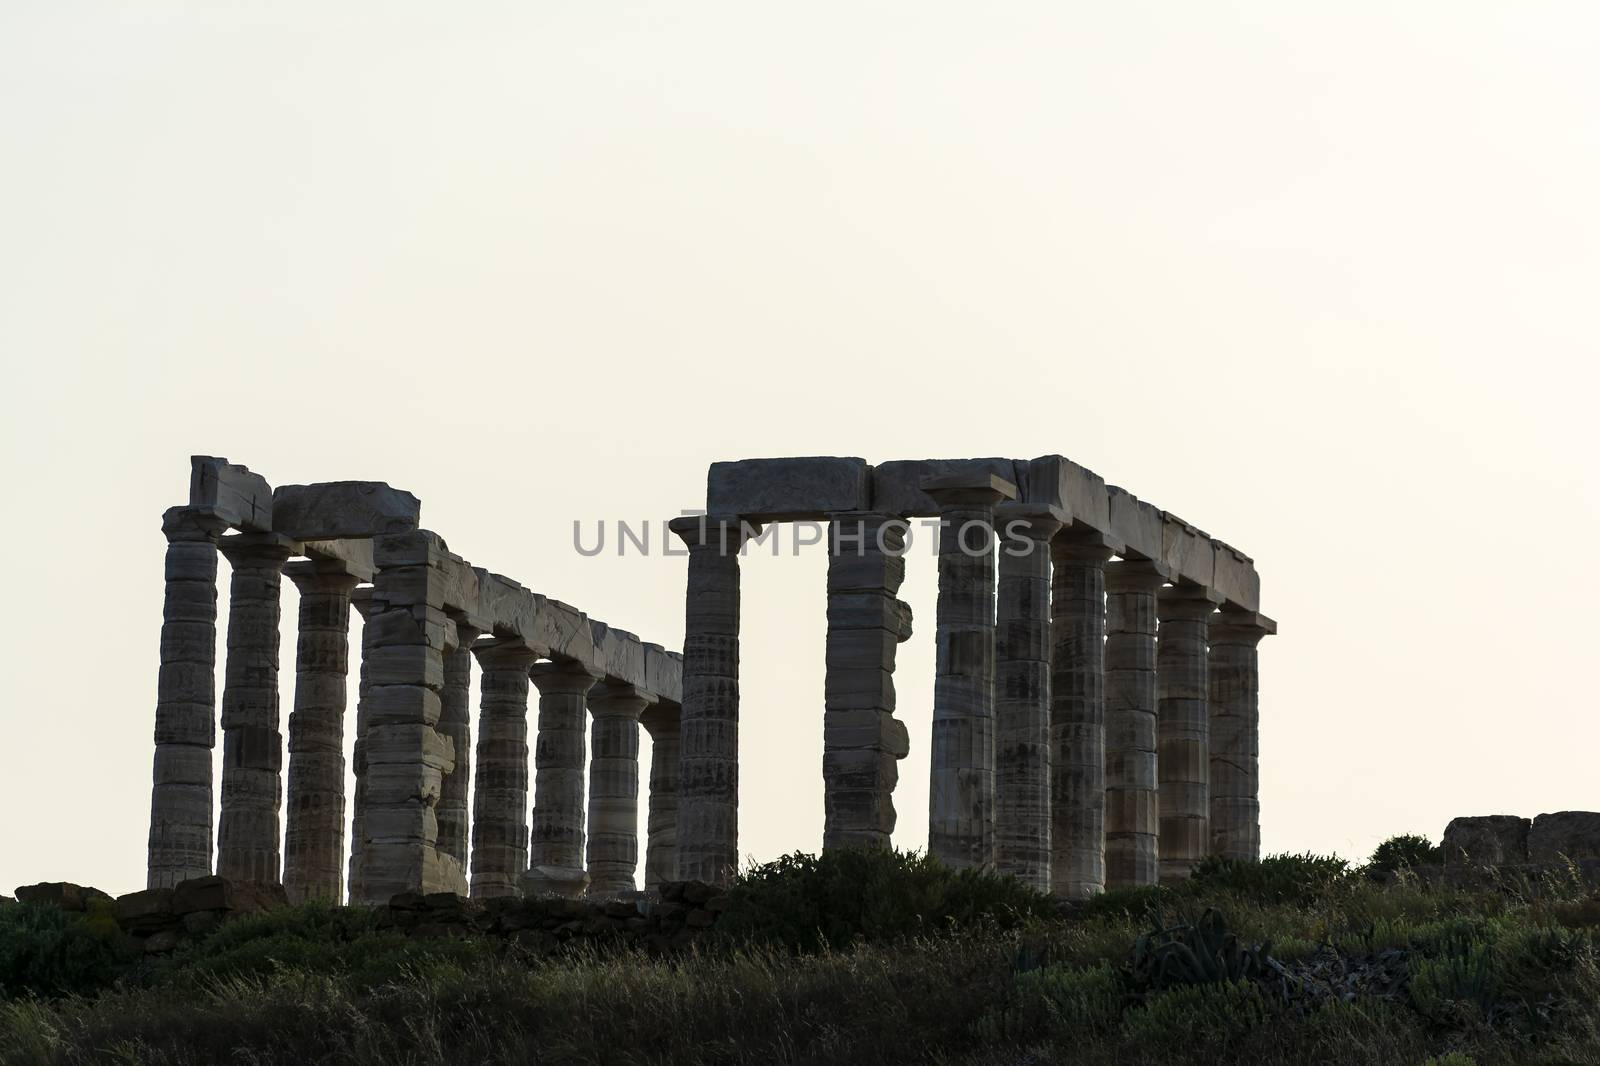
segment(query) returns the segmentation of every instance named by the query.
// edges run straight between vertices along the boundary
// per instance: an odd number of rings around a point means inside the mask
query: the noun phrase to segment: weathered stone
[[[868,510],[871,487],[871,469],[862,459],[843,457],[809,457],[801,458],[752,459],[712,463],[707,478],[707,508],[711,513],[738,516],[753,522],[819,519],[832,512]]]
[[[1128,557],[1160,562],[1163,558],[1164,534],[1162,511],[1116,486],[1107,486],[1111,524],[1111,535],[1123,544]]]
[[[1112,552],[1099,532],[1072,528],[1057,535],[1052,542],[1052,638],[1050,741],[1050,892],[1065,899],[1083,899],[1100,891],[1105,885],[1105,596],[1104,567]]]
[[[42,882],[37,884],[18,886],[15,891],[15,899],[21,903],[41,903],[52,904],[65,911],[80,912],[87,910],[91,902],[97,901],[112,902],[112,897],[99,889],[68,882]]]
[[[1173,573],[1189,583],[1212,589],[1214,582],[1215,550],[1212,539],[1205,533],[1172,513],[1162,511],[1162,547],[1161,562]]]
[[[266,480],[243,465],[230,464],[225,458],[191,455],[190,507],[211,514],[228,525],[245,532],[263,533],[272,531],[273,493]]]
[[[645,678],[644,687],[663,700],[676,704],[681,700],[682,686],[682,656],[668,652],[657,644],[645,643],[643,647],[645,660]]]
[[[1170,575],[1159,563],[1141,560],[1110,562],[1105,569],[1107,635],[1105,645],[1106,723],[1105,783],[1106,787],[1106,885],[1110,889],[1154,885],[1159,881],[1157,731],[1159,696],[1157,668],[1158,593]]]
[[[531,669],[532,682],[539,690],[538,728],[534,758],[534,798],[530,832],[529,857],[532,867],[543,871],[536,892],[562,894],[587,887],[588,875],[584,873],[585,841],[585,794],[584,789],[587,695],[599,677],[588,664],[571,660],[541,662]]]
[[[1021,502],[1062,509],[1077,528],[1085,527],[1107,533],[1111,530],[1110,507],[1105,480],[1094,473],[1058,455],[1050,455],[1016,463]]]
[[[1600,859],[1600,813],[1585,811],[1566,811],[1539,815],[1532,820],[1527,839],[1528,857],[1531,862],[1556,864],[1567,860]]]
[[[677,824],[679,761],[681,746],[681,706],[659,700],[642,714],[641,723],[651,736],[651,769],[647,818],[647,840],[644,881],[646,890],[677,879]]]
[[[521,874],[528,866],[528,819],[529,779],[528,712],[529,672],[539,653],[523,642],[487,638],[472,645],[481,670],[481,697],[472,836],[471,892],[473,899],[516,894]]]
[[[1441,843],[1446,866],[1489,866],[1527,862],[1529,857],[1529,833],[1531,824],[1529,819],[1510,815],[1457,817],[1446,826]]]
[[[638,852],[637,834],[639,778],[640,716],[655,698],[638,686],[607,682],[592,690],[588,700],[592,719],[592,743],[589,778],[587,866],[590,877],[589,896],[605,899],[634,891]]]
[[[872,501],[867,509],[874,512],[909,517],[928,517],[941,515],[941,507],[927,491],[925,481],[950,477],[966,480],[996,477],[1013,486],[1013,490],[1006,498],[1016,498],[1015,486],[1018,478],[1015,461],[1003,458],[984,458],[980,459],[933,459],[888,462],[873,468],[872,478],[873,484]]]
[[[648,688],[645,666],[645,648],[636,635],[623,630],[613,628],[596,619],[589,619],[594,652],[591,664],[602,677],[622,684]]]
[[[1276,632],[1276,624],[1259,614],[1227,608],[1212,617],[1207,634],[1210,646],[1208,669],[1210,730],[1209,743],[1210,854],[1252,862],[1260,858],[1259,793],[1259,673],[1256,650],[1261,638]]]
[[[1226,602],[1240,610],[1253,612],[1259,610],[1260,580],[1249,557],[1219,540],[1214,540],[1214,587],[1224,598]]]
[[[344,481],[280,486],[272,493],[272,529],[298,540],[329,540],[349,538],[373,538],[417,529],[420,517],[420,501],[411,493],[395,489],[383,482]]]
[[[1208,625],[1216,605],[1204,589],[1193,586],[1171,586],[1159,593],[1158,676],[1159,693],[1158,744],[1160,834],[1159,861],[1162,882],[1186,879],[1211,848],[1209,791],[1210,731],[1208,664]]]

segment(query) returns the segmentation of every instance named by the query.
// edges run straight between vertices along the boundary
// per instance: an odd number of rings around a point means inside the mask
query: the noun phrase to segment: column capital
[[[1116,593],[1141,593],[1154,594],[1173,579],[1172,571],[1167,567],[1153,561],[1134,558],[1126,558],[1109,562],[1105,569],[1106,591]]]
[[[746,521],[736,515],[689,515],[669,520],[668,529],[681,539],[689,550],[719,550],[721,555],[737,555],[747,539],[759,535],[762,525]]]
[[[352,606],[361,614],[364,620],[372,614],[375,606],[374,595],[374,588],[369,586],[352,589],[351,598]]]
[[[1012,534],[1040,542],[1050,542],[1070,521],[1070,517],[1064,509],[1056,506],[1018,501],[1013,500],[1000,503],[995,508],[995,524],[1003,528],[1008,537]]]
[[[588,665],[571,658],[531,663],[529,671],[531,681],[542,695],[573,694],[586,694],[603,675]],[[474,650],[484,643],[480,641]]]
[[[1050,542],[1053,562],[1104,563],[1123,550],[1123,545],[1099,530],[1075,525],[1061,530]]]
[[[163,513],[162,524],[163,532],[168,542],[189,542],[216,541],[229,527],[228,523],[208,509],[185,507],[171,507]]]
[[[601,681],[590,690],[588,705],[591,714],[595,717],[620,717],[638,720],[647,707],[657,701],[658,697],[644,688],[623,682]]]
[[[1225,604],[1211,619],[1208,632],[1210,641],[1214,644],[1219,643],[1254,646],[1263,638],[1277,633],[1277,623],[1272,619],[1257,612],[1244,611]]]
[[[920,489],[936,501],[942,509],[970,506],[992,506],[1006,500],[1015,500],[1019,493],[1014,483],[995,474],[974,474],[941,475],[922,479]]]
[[[540,658],[540,652],[520,639],[503,639],[487,637],[473,643],[470,649],[483,669],[528,669]]]
[[[241,533],[222,537],[218,541],[218,549],[235,565],[275,565],[279,568],[293,556],[299,553],[301,545],[297,541],[277,533]]]
[[[313,593],[350,593],[361,583],[361,579],[347,571],[342,564],[329,560],[308,560],[291,562],[284,566],[283,572],[295,585],[302,594]]]
[[[1209,621],[1222,599],[1221,595],[1202,586],[1187,584],[1178,584],[1163,588],[1158,594],[1158,615],[1161,620],[1182,620]]]
[[[678,735],[681,731],[681,721],[682,709],[679,704],[671,703],[658,699],[642,711],[641,724],[652,737],[668,735]]]

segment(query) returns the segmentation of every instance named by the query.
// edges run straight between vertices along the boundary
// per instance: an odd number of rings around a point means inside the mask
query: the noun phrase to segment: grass
[[[234,923],[158,967],[117,955],[115,980],[89,966],[91,985],[76,995],[38,989],[10,991],[0,1005],[0,1063],[571,1063],[588,1064],[723,1063],[1164,1064],[1175,1063],[1592,1064],[1600,1065],[1600,903],[1577,881],[1553,879],[1528,891],[1434,889],[1407,877],[1386,885],[1332,860],[1285,856],[1257,864],[1211,864],[1183,887],[1108,895],[1065,917],[1015,883],[942,871],[916,855],[792,858],[748,873],[734,895],[726,931],[694,953],[667,961],[621,951],[537,959],[497,941],[406,941],[358,911],[303,907]],[[1134,947],[1159,916],[1164,927],[1193,926],[1190,950],[1226,943],[1270,958],[1264,967],[1134,967]],[[869,884],[874,899],[850,901],[845,887]],[[34,929],[4,910],[0,930]],[[1398,972],[1388,983],[1362,974]]]

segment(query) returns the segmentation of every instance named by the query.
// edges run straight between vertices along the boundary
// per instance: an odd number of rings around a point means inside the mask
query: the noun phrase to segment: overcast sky
[[[884,459],[1061,453],[1252,554],[1281,634],[1261,646],[1264,847],[1361,855],[1393,832],[1438,833],[1452,815],[1599,808],[1596,642],[1596,294],[1600,289],[1600,12],[1590,3],[939,3],[97,4],[33,0],[0,8],[0,307],[8,605],[3,614],[5,790],[13,808],[0,835],[0,891],[43,878],[142,888],[162,591],[161,511],[185,498],[189,454],[226,455],[278,483],[381,478],[422,497],[424,522],[471,560],[672,648],[683,636],[683,559],[577,555],[572,521],[661,518],[700,504],[711,460],[828,453]],[[745,564],[742,850],[759,858],[820,846],[824,556],[813,550]],[[914,752],[901,766],[897,843],[925,845],[935,579],[931,556],[913,555],[906,591],[919,619],[896,678]],[[285,589],[284,709],[292,703],[293,588]]]

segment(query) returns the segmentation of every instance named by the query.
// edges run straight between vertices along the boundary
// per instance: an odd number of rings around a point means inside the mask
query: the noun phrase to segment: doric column
[[[359,666],[355,734],[352,750],[352,773],[354,777],[347,897],[352,903],[366,898],[361,888],[360,877],[366,803],[365,791],[367,767],[366,754],[366,721],[368,697],[370,686],[370,652],[373,641],[373,628],[368,622],[375,611],[372,587],[357,588],[351,595],[352,605],[363,619],[361,646],[361,661]]]
[[[999,872],[1010,874],[1043,892],[1050,888],[1051,845],[1050,780],[1051,541],[1067,518],[1061,509],[1012,502],[999,505],[994,512],[999,540],[996,659],[995,865]]]
[[[1258,644],[1262,638],[1277,632],[1276,623],[1262,615],[1226,607],[1209,622],[1210,651],[1208,665],[1210,729],[1209,748],[1211,853],[1233,859],[1252,861],[1260,858],[1259,791],[1259,697]]]
[[[1106,884],[1111,888],[1153,885],[1158,882],[1158,826],[1157,716],[1159,695],[1157,681],[1157,594],[1167,579],[1165,570],[1154,562],[1129,559],[1110,563],[1106,566],[1107,635],[1105,645],[1105,673],[1107,729],[1106,772]]]
[[[1052,542],[1051,813],[1051,892],[1068,900],[1085,898],[1103,890],[1105,853],[1104,568],[1113,548],[1098,534],[1088,530],[1066,530]]]
[[[161,634],[150,829],[148,840],[148,888],[170,887],[183,880],[212,873],[213,750],[215,745],[215,658],[217,602],[217,538],[226,526],[218,519],[194,509],[174,507],[163,515],[163,531],[168,541],[165,564],[165,593]]]
[[[677,822],[681,707],[662,701],[647,708],[640,721],[651,737],[651,769],[649,789],[644,887],[649,890],[663,882],[677,880]]]
[[[1216,605],[1202,587],[1182,585],[1168,587],[1159,594],[1158,673],[1159,866],[1162,881],[1185,880],[1209,851],[1209,724],[1207,670],[1207,627]]]
[[[607,681],[592,689],[588,702],[592,720],[592,744],[589,781],[587,863],[590,880],[588,895],[597,898],[612,898],[636,891],[635,873],[639,855],[637,834],[639,780],[640,716],[656,697],[637,686]]]
[[[269,884],[279,882],[283,753],[278,684],[282,568],[298,547],[288,539],[272,533],[251,533],[223,537],[218,546],[232,566],[224,689],[221,714],[224,753],[218,840],[217,874],[232,880]]]
[[[903,723],[893,717],[895,706],[894,674],[896,646],[910,635],[910,609],[895,597],[904,577],[905,521],[897,516],[852,513],[834,516],[829,532],[830,557],[827,581],[827,619],[823,773],[825,794],[824,851],[845,847],[888,847],[897,816],[891,799],[898,777],[897,761],[909,752],[909,736]]]
[[[445,656],[440,718],[437,731],[451,740],[455,755],[454,768],[443,777],[436,814],[438,825],[437,847],[442,853],[452,856],[465,870],[468,860],[469,826],[472,762],[470,712],[471,646],[478,635],[476,627],[457,621],[457,646]]]
[[[471,897],[478,898],[519,895],[522,875],[528,866],[529,825],[528,820],[529,780],[528,704],[530,668],[539,657],[536,650],[519,640],[482,639],[471,647],[481,669],[480,688],[481,696],[471,848]]]
[[[289,564],[284,570],[300,591],[294,706],[289,718],[287,793],[283,885],[291,903],[312,899],[342,902],[345,821],[343,744],[347,689],[350,594],[359,582],[340,565],[309,560]]]
[[[531,676],[540,693],[535,758],[535,791],[531,825],[530,864],[525,885],[528,893],[575,897],[583,894],[589,879],[584,869],[586,695],[598,679],[592,669],[574,660],[542,662],[532,667]]]
[[[921,486],[940,506],[939,585],[936,619],[936,671],[931,751],[929,853],[947,865],[959,868],[989,865],[994,860],[994,757],[995,545],[992,526],[994,504],[1016,496],[1016,486],[994,475],[958,476],[925,479]]]
[[[678,829],[678,867],[680,878],[726,884],[738,867],[739,553],[746,534],[759,532],[758,527],[744,525],[736,517],[711,516],[674,518],[669,527],[689,548],[683,662]]]

